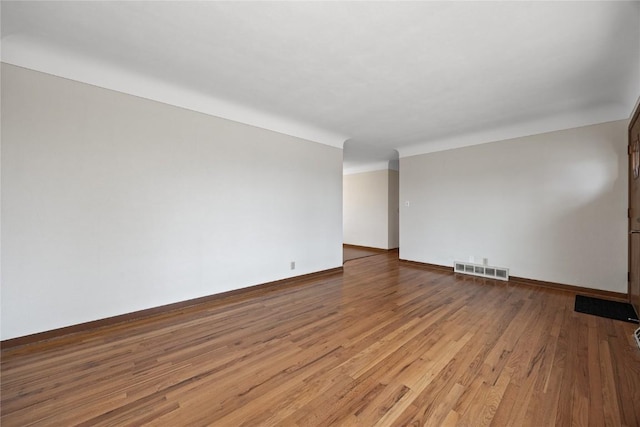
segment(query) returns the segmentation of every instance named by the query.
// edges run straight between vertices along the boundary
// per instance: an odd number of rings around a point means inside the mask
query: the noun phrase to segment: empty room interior
[[[640,2],[353,2],[1,1],[1,104],[0,425],[5,426],[330,426],[640,426],[640,118]]]

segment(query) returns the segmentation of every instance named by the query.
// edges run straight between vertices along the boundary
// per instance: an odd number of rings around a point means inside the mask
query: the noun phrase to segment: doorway
[[[384,149],[350,140],[344,143],[343,156],[343,261],[359,258],[399,248],[399,156],[396,150]]]

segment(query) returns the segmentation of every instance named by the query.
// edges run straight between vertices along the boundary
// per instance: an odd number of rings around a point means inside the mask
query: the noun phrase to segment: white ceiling
[[[2,61],[19,65],[338,146],[348,139],[344,166],[357,167],[389,157],[411,155],[614,120],[628,118],[640,92],[640,2],[162,2],[2,2]]]

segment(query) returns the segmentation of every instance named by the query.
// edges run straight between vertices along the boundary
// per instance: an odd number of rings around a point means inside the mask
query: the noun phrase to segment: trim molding
[[[640,296],[634,294],[633,289],[633,283],[631,280],[631,273],[633,270],[632,234],[630,233],[633,228],[633,217],[636,213],[632,212],[632,205],[634,185],[633,184],[634,179],[632,169],[631,145],[633,140],[633,130],[634,126],[640,119],[640,98],[639,96],[631,116],[628,127],[627,138],[627,171],[628,177],[627,224],[627,228],[629,232],[627,236],[628,258],[627,269],[627,290],[628,300],[638,314],[640,311]]]
[[[249,298],[258,293],[263,293],[271,291],[275,288],[291,287],[304,284],[305,281],[343,273],[343,266],[335,268],[274,281],[220,293],[137,311],[97,320],[41,332],[0,341],[0,346],[2,350],[62,337],[73,334],[92,331],[101,328],[160,315],[186,308],[202,304],[215,302],[232,297]]]
[[[154,101],[261,128],[342,149],[347,136],[303,122],[218,98],[214,96],[156,79],[148,75],[144,76],[111,64],[95,61],[59,47],[26,39],[18,34],[2,42],[2,62],[8,64],[86,84]]]
[[[627,294],[616,292],[563,284],[514,276],[510,276],[508,283],[512,283],[540,287],[564,291],[579,294],[585,294],[591,296],[605,298],[622,302],[628,302]],[[453,267],[406,260],[400,260],[400,262],[409,266],[436,270],[455,274]],[[483,279],[486,280],[493,280],[491,279]]]
[[[627,294],[591,288],[582,287],[574,285],[569,285],[532,279],[511,276],[509,281],[521,284],[560,290],[578,294],[585,294],[591,296],[616,300],[622,302],[628,302]]]
[[[261,284],[202,297],[115,316],[56,329],[0,341],[0,346],[2,350],[49,340],[83,332],[88,332],[105,327],[147,318],[198,305],[215,302],[232,297],[249,298],[255,294],[268,292],[276,288],[291,287],[304,284],[305,281],[342,274],[344,267],[335,268]],[[603,297],[624,302],[628,302],[627,294],[577,286],[511,276],[508,282],[532,286],[541,287],[599,297]],[[399,262],[407,266],[440,271],[455,274],[453,267],[400,259]],[[348,247],[361,248],[387,253],[397,249],[388,250],[351,245],[343,245]]]

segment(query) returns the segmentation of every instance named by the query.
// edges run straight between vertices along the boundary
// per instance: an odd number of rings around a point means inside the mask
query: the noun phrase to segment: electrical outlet
[[[290,268],[291,270],[295,270],[295,261],[292,261],[290,264]]]

